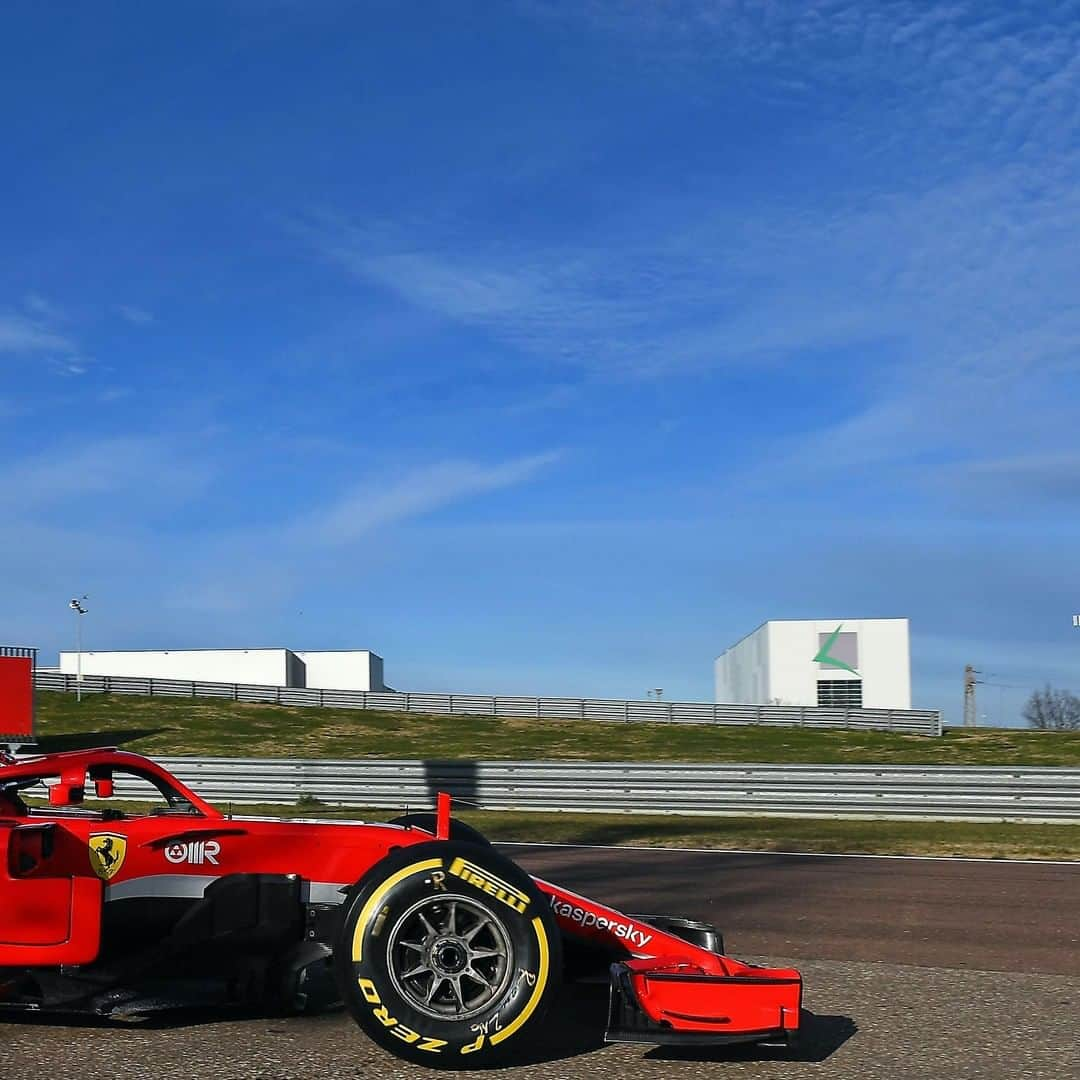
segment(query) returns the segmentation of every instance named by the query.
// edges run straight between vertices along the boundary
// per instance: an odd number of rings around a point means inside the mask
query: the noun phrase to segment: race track
[[[546,1025],[541,1053],[498,1076],[575,1080],[592,1077],[665,1078],[836,1078],[840,1080],[1080,1078],[1075,1018],[1080,1008],[1080,866],[647,851],[514,847],[508,851],[531,871],[635,911],[666,911],[706,918],[723,926],[732,955],[768,963],[797,963],[806,978],[804,1037],[798,1052],[745,1049],[690,1055],[643,1046],[603,1046],[601,1039],[606,1001],[601,987],[574,987]],[[152,1024],[0,1023],[0,1046],[9,1076],[86,1075],[154,1080],[205,1076],[219,1078],[413,1078],[435,1075],[404,1065],[377,1049],[341,1014],[309,1019],[178,1017]]]

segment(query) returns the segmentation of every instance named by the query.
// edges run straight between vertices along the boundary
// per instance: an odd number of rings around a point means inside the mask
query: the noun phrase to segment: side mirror
[[[70,785],[61,781],[49,787],[49,802],[51,806],[62,807],[77,805],[83,802],[85,792],[83,787]]]
[[[85,793],[85,773],[81,770],[70,770],[62,774],[57,782],[49,787],[49,805],[60,807],[82,804]]]
[[[91,766],[88,774],[90,779],[94,784],[95,794],[98,799],[111,799],[114,795],[113,771],[111,766]]]

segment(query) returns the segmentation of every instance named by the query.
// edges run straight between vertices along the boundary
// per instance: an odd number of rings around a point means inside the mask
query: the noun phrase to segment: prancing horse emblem
[[[115,834],[96,834],[89,837],[90,860],[91,866],[98,877],[105,881],[111,880],[120,870],[125,860],[127,843],[126,838]]]

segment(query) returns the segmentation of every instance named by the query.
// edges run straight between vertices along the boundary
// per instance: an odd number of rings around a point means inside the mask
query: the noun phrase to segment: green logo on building
[[[839,659],[831,654],[833,648],[840,636],[843,624],[841,623],[829,636],[821,635],[819,639],[820,648],[815,656],[814,661],[824,666],[847,671],[858,676],[856,668],[843,660]],[[854,638],[853,634],[844,636]],[[822,642],[821,638],[826,638]]]

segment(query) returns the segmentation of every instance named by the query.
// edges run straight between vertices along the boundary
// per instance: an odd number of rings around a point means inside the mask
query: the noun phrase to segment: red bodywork
[[[5,655],[16,650],[3,649],[0,653],[0,745],[6,742],[15,745],[33,742],[33,650],[17,650],[28,655]]]
[[[432,840],[432,832],[397,825],[227,818],[153,761],[132,753],[105,749],[51,755],[0,765],[0,969],[92,965],[99,956],[104,906],[116,899],[161,897],[198,899],[211,881],[232,874],[298,875],[306,903],[342,903],[345,891],[392,850]],[[756,968],[699,947],[658,927],[536,878],[565,935],[603,948],[614,960],[613,1012],[616,997],[638,1017],[639,1034],[622,1024],[612,1037],[664,1042],[663,1033],[683,1034],[693,1040],[733,1041],[791,1036],[798,1029],[802,982],[797,970]],[[79,805],[83,794],[106,799],[114,794],[114,778],[120,788],[142,780],[171,795],[182,811],[112,817]],[[18,795],[33,778],[49,778],[49,806],[27,808]],[[447,837],[448,800],[440,799],[436,839]]]

